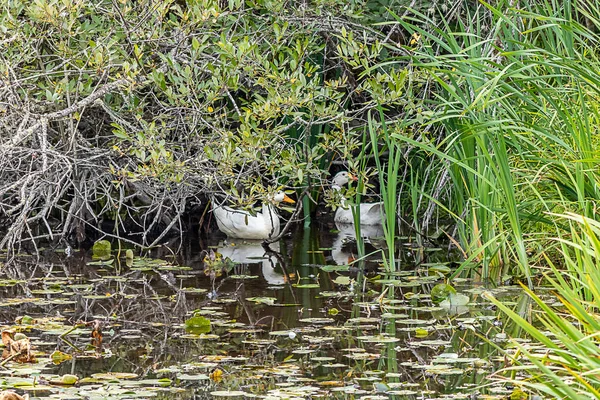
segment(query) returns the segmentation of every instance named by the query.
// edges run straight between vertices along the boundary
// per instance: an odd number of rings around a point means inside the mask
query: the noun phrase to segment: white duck
[[[274,237],[278,235],[280,231],[280,221],[279,216],[275,210],[274,205],[282,202],[295,203],[293,199],[289,198],[284,192],[280,191],[273,196],[263,201],[262,211],[253,216],[250,212],[243,210],[237,210],[230,207],[217,204],[213,200],[212,211],[217,223],[219,229],[229,237],[258,240],[262,240]]]
[[[385,217],[384,213],[383,202],[378,202],[374,203],[359,203],[360,215],[360,225],[381,225]],[[337,208],[334,218],[334,222],[342,224],[353,224],[354,222],[352,211],[346,199],[342,198],[341,206]],[[332,180],[332,188],[338,191],[352,180],[352,181],[356,181],[357,177],[346,171],[342,171],[337,173]]]

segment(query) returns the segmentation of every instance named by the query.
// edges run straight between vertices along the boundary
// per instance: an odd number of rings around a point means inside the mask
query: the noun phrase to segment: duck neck
[[[348,209],[349,206],[347,200],[341,191],[341,187],[337,185],[333,184],[335,185],[332,185],[332,189],[339,193],[340,199],[341,199],[340,202],[341,207],[345,209]]]

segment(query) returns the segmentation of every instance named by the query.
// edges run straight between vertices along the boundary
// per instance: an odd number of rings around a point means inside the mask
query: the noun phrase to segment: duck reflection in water
[[[355,228],[353,224],[347,224],[336,222],[335,224],[338,231],[339,231],[333,242],[332,246],[331,255],[334,262],[338,265],[346,265],[352,263],[355,259],[356,252],[354,251],[356,240]],[[381,248],[381,241],[376,239],[381,239],[384,235],[383,229],[382,225],[361,225],[361,235],[366,245],[368,243],[377,248]]]
[[[284,273],[275,271],[279,261],[274,252],[279,252],[280,248],[279,241],[269,245],[272,251],[268,251],[257,241],[244,241],[240,240],[235,242],[229,241],[219,243],[219,247],[215,250],[221,254],[224,259],[228,258],[236,264],[260,264],[264,279],[271,285],[284,285],[287,281]]]

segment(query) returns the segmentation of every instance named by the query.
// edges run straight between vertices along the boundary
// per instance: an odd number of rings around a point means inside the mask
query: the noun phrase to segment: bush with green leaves
[[[398,109],[407,103],[407,70],[375,66],[394,52],[388,44],[398,38],[398,33],[370,23],[382,16],[370,14],[381,1],[350,1],[333,0],[302,4],[265,0],[114,1],[52,0],[11,0],[0,6],[1,83],[0,88],[0,218],[8,228],[0,247],[11,247],[25,236],[31,239],[64,237],[75,232],[80,240],[91,227],[116,236],[130,230],[144,232],[139,243],[154,244],[173,228],[180,228],[180,216],[210,193],[228,194],[232,203],[247,207],[279,187],[295,188],[321,184],[333,159],[351,159],[360,145],[353,132],[365,125],[367,112],[379,104]],[[112,223],[108,231],[102,221]]]

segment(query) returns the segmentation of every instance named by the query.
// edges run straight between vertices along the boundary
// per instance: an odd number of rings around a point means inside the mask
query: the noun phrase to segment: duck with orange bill
[[[219,229],[229,237],[256,240],[263,240],[273,238],[279,235],[280,231],[280,217],[274,207],[282,202],[293,204],[296,202],[289,197],[282,191],[279,191],[273,195],[268,196],[263,202],[261,211],[254,214],[248,211],[236,209],[231,207],[219,204],[213,199],[212,204],[212,211]]]
[[[358,204],[360,212],[360,225],[381,225],[385,217],[383,205],[383,202],[376,202],[374,203],[362,203]],[[354,220],[351,207],[346,198],[342,197],[341,206],[337,208],[334,218],[335,224],[353,224]],[[342,188],[350,182],[359,180],[356,176],[347,171],[342,171],[337,173],[332,180],[332,188],[340,192]]]

